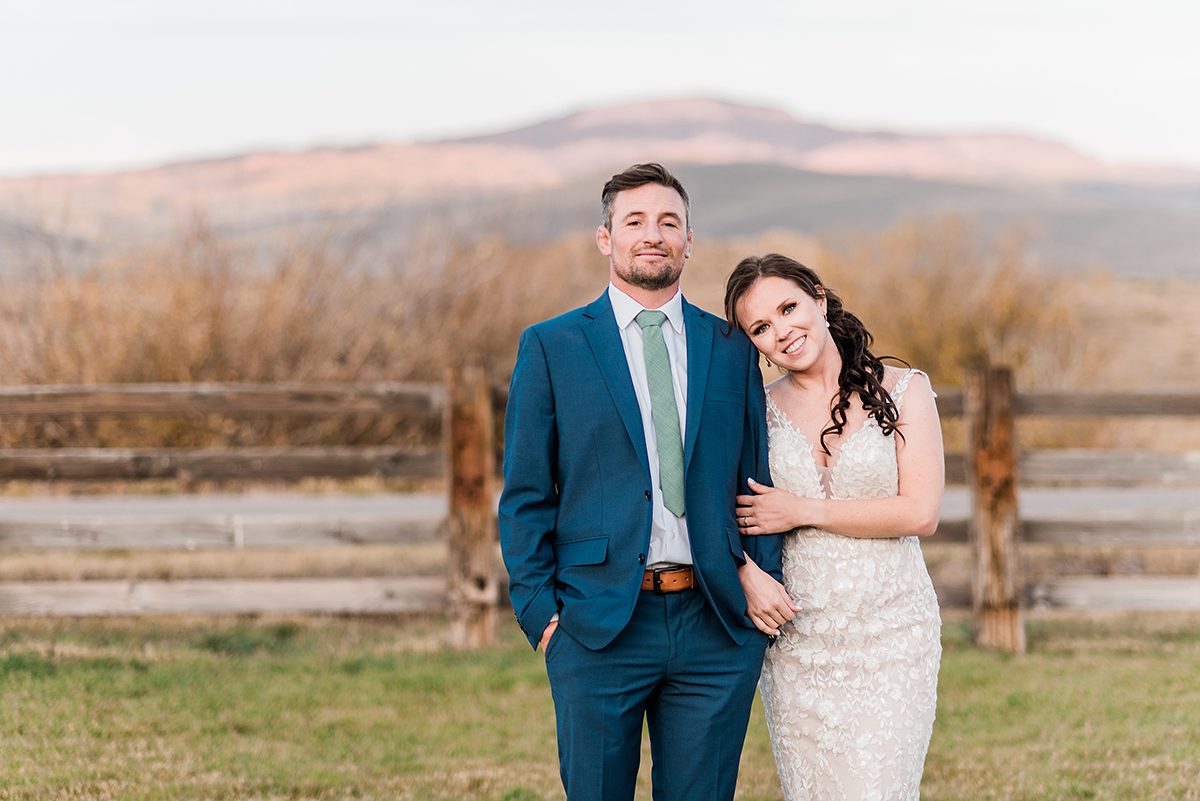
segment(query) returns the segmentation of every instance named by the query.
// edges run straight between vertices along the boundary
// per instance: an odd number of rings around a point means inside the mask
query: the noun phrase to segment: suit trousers
[[[640,762],[643,720],[647,721],[651,745],[653,801],[732,800],[749,716],[768,639],[757,631],[744,646],[732,641],[699,589],[663,594],[641,591],[630,623],[606,648],[588,650],[560,626],[549,641],[545,659],[555,710],[561,775],[568,801],[632,801]]]

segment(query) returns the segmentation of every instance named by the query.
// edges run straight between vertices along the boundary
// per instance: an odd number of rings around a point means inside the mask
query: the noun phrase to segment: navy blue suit
[[[724,321],[683,301],[687,368],[686,430],[683,437],[687,526],[698,589],[663,595],[640,590],[652,522],[651,481],[641,416],[608,293],[587,306],[528,328],[522,335],[505,418],[504,488],[499,509],[500,537],[516,619],[534,648],[554,613],[561,617],[545,654],[556,710],[562,776],[569,799],[629,799],[637,772],[643,715],[650,721],[656,799],[730,798],[766,638],[751,623],[736,571],[746,553],[765,570],[780,577],[780,538],[739,536],[735,521],[735,495],[746,490],[746,478],[769,484],[763,386],[756,351],[739,330],[726,334]]]

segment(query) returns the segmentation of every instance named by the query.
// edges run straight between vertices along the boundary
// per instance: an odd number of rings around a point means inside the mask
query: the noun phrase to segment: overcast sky
[[[205,0],[0,0],[0,174],[134,166],[255,149],[434,138],[496,130],[606,102],[702,95],[781,107],[801,118],[846,126],[918,131],[998,130],[1051,136],[1112,160],[1200,165],[1200,104],[1195,99],[1200,70],[1200,3],[1177,0],[1012,0],[987,4],[950,0],[792,0],[671,2],[543,0]]]

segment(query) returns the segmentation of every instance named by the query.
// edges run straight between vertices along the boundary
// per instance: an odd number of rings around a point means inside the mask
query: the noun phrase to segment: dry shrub
[[[352,247],[320,235],[277,250],[266,263],[251,250],[234,246],[203,225],[196,225],[162,246],[119,253],[82,272],[49,271],[11,286],[5,296],[0,334],[0,367],[7,384],[72,384],[223,381],[350,380],[366,370],[370,359],[369,333],[354,325],[361,303],[349,304],[358,294],[372,292],[370,278],[352,266]]]
[[[494,237],[471,245],[451,245],[441,252],[433,250],[433,257],[405,271],[405,292],[395,324],[396,354],[403,375],[421,380],[441,381],[446,367],[473,362],[487,366],[494,379],[505,382],[511,372],[521,329],[595,299],[607,280],[607,265],[587,237],[570,236],[548,245],[514,245]]]
[[[521,327],[590,298],[604,269],[600,257],[578,240],[526,248],[491,239],[475,244],[427,244],[393,258],[367,257],[355,233],[328,229],[274,247],[238,245],[203,224],[195,224],[161,246],[124,250],[83,271],[69,272],[48,261],[43,270],[10,280],[0,301],[0,383],[11,385],[170,382],[329,382],[396,380],[441,381],[446,365],[474,362],[488,365],[498,381],[508,376]],[[3,421],[0,444],[8,447],[101,445],[198,447],[209,445],[375,443],[415,436],[403,420],[347,417],[335,420],[254,419],[177,419]]]
[[[982,360],[1013,367],[1018,388],[1072,386],[1086,370],[1089,360],[1085,354],[1068,283],[1035,261],[1023,236],[1014,231],[990,240],[978,234],[959,218],[906,223],[875,236],[865,236],[841,245],[826,243],[817,269],[834,277],[825,279],[842,294],[848,308],[861,316],[876,338],[876,352],[896,355],[930,373],[941,386],[961,386],[966,369]]]
[[[518,245],[493,236],[466,243],[446,240],[434,232],[396,256],[368,255],[361,236],[336,225],[277,245],[244,246],[198,222],[159,247],[127,249],[82,272],[67,272],[50,260],[40,275],[11,281],[0,301],[0,381],[9,384],[87,384],[141,382],[322,382],[394,380],[441,381],[447,366],[472,362],[487,365],[498,383],[508,379],[520,328],[593,299],[607,281],[607,264],[582,231],[545,245]],[[877,336],[877,352],[893,354],[929,371],[939,387],[959,386],[965,366],[985,356],[1015,366],[1019,388],[1070,385],[1084,366],[1066,286],[1037,267],[1022,239],[1015,234],[988,241],[957,219],[907,223],[881,234],[825,244],[789,234],[768,234],[745,241],[709,242],[700,237],[684,278],[689,299],[719,311],[725,277],[743,255],[774,250],[796,256],[816,269]],[[117,445],[178,446],[395,442],[405,435],[403,421],[349,418],[323,421],[222,419],[8,422],[0,429],[0,445]]]

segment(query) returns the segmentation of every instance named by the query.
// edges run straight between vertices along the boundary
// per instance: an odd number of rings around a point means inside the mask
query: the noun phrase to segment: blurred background
[[[124,0],[103,6],[61,0],[13,10],[0,34],[6,124],[0,130],[0,381],[10,384],[136,382],[431,379],[448,363],[481,359],[503,380],[520,327],[597,295],[607,268],[592,244],[602,180],[630,163],[658,159],[679,173],[692,194],[697,247],[684,281],[691,300],[718,309],[723,278],[742,255],[776,249],[807,261],[876,332],[881,349],[930,370],[939,386],[957,385],[964,364],[984,352],[1017,368],[1019,387],[1195,387],[1199,360],[1192,346],[1200,327],[1200,114],[1180,92],[1200,60],[1185,39],[1196,12],[1185,4],[1012,3],[985,9],[938,1],[903,9],[885,3],[851,2],[823,10],[797,3],[763,2],[750,15],[716,2],[651,8],[618,0],[599,9],[551,2],[410,4],[289,2],[165,4]],[[101,441],[106,433],[59,424],[53,432],[6,426],[3,443]],[[204,439],[199,433],[153,432],[153,436]]]
[[[719,311],[726,275],[745,254],[779,251],[811,265],[876,335],[876,349],[928,371],[942,398],[948,452],[969,450],[961,391],[973,364],[1011,366],[1017,393],[1021,495],[1013,602],[1029,607],[1028,654],[1017,658],[978,649],[969,612],[977,565],[965,529],[978,493],[951,487],[940,533],[922,546],[946,613],[940,708],[923,789],[928,799],[1197,798],[1200,551],[1196,523],[1200,416],[1200,107],[1190,97],[1200,66],[1195,3],[1015,0],[1001,5],[952,2],[564,3],[550,0],[409,2],[0,0],[0,534],[0,798],[557,798],[546,677],[505,618],[491,648],[465,655],[445,650],[447,588],[458,568],[447,538],[446,370],[481,364],[501,400],[521,328],[597,297],[609,272],[594,243],[603,181],[634,162],[662,161],[690,190],[695,246],[683,278],[689,300]],[[756,716],[744,760],[742,799],[778,798],[767,735]]]

